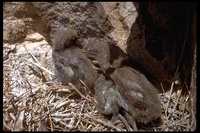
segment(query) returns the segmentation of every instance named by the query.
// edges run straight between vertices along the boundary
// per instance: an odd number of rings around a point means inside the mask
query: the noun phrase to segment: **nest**
[[[92,93],[84,85],[82,90],[79,90],[70,83],[68,86],[64,86],[55,79],[52,78],[54,74],[54,67],[51,54],[51,47],[46,45],[29,50],[25,48],[23,51],[19,52],[15,50],[15,46],[8,45],[4,45],[3,77],[3,130],[6,131],[126,131],[124,124],[118,119],[114,122],[113,122],[98,111],[96,106],[96,102]],[[171,89],[168,93],[163,93],[159,94],[159,97],[163,106],[163,110],[161,118],[161,123],[155,126],[153,122],[147,125],[141,126],[140,130],[153,131],[192,131],[194,130],[193,126],[195,122],[194,117],[189,109],[190,93],[189,88],[187,94],[184,94],[180,91],[173,91],[174,85],[172,82]]]

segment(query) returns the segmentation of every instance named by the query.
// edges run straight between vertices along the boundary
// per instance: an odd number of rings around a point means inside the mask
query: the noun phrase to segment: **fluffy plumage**
[[[84,82],[86,86],[90,87],[88,88],[93,88],[93,85],[96,79],[98,74],[93,68],[91,61],[83,54],[78,46],[76,39],[77,37],[77,33],[76,31],[72,29],[66,28],[56,33],[53,42],[53,50],[52,55],[55,67],[56,73],[58,80],[62,82],[65,85],[69,83],[70,82],[74,84],[75,86],[79,88],[81,84],[80,80]]]
[[[157,118],[160,117],[161,113],[161,104],[159,99],[158,98],[157,91],[154,87],[147,79],[144,75],[137,71],[129,67],[123,67],[121,68],[117,68],[110,76],[114,82],[115,83],[119,85],[120,87],[116,90],[119,97],[119,106],[124,108],[125,110],[131,114],[136,121],[144,123],[148,123],[149,121]]]
[[[103,70],[105,70],[110,67],[110,52],[108,43],[107,43],[101,39],[100,40],[93,38],[89,38],[84,45],[82,51],[87,57],[93,60],[93,59],[97,60],[100,66]]]
[[[115,89],[116,87],[112,81],[113,80],[106,79],[106,77],[102,74],[101,73],[95,83],[95,100],[96,98],[98,105],[97,103],[98,108],[103,114],[108,115],[112,114],[115,115],[119,112],[119,107],[117,103],[118,99],[117,93],[116,93]]]

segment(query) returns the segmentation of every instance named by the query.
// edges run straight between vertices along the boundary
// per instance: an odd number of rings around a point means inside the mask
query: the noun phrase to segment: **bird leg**
[[[114,113],[111,119],[112,122],[114,123],[116,119],[117,118],[118,118],[122,121],[125,126],[128,132],[129,131],[133,131],[124,117],[119,113],[117,115],[115,114]]]
[[[128,122],[132,127],[134,131],[138,131],[136,124],[136,122],[132,115],[130,114],[126,111],[125,112],[125,117]]]
[[[127,130],[128,131],[132,131],[132,130],[125,118],[120,114],[118,112],[117,116],[123,123],[125,126]]]

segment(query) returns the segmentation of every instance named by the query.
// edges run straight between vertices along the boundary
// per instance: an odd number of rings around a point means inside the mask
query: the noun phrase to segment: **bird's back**
[[[129,67],[123,67],[115,70],[111,75],[111,77],[115,83],[120,85],[120,88],[117,89],[118,94],[120,98],[119,99],[119,103],[126,111],[130,112],[135,119],[140,122],[146,123],[155,118],[159,117],[161,113],[161,109],[160,102],[158,98],[157,91],[154,87],[147,79],[144,75],[137,71]]]

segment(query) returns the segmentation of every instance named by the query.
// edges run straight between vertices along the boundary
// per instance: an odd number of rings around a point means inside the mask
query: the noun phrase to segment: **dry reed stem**
[[[95,105],[93,94],[87,93],[83,93],[72,85],[66,86],[61,85],[57,80],[53,81],[51,77],[53,75],[54,67],[52,62],[50,49],[43,47],[44,51],[33,50],[26,51],[19,53],[10,53],[7,60],[3,61],[3,131],[14,131],[15,123],[18,118],[18,114],[23,111],[23,118],[19,125],[20,125],[18,129],[26,131],[126,131],[125,127],[121,121],[113,123],[102,114],[99,113]],[[194,121],[195,116],[191,116],[188,105],[190,97],[181,93],[171,91],[170,96],[166,93],[159,94],[159,97],[163,106],[162,119],[161,125],[152,128],[145,125],[140,129],[150,131],[192,131],[191,126]],[[38,74],[43,74],[47,81],[45,83]],[[23,101],[27,101],[24,107]],[[23,110],[19,109],[23,104]],[[173,90],[173,83],[171,86],[171,90]],[[36,72],[32,72],[34,68]]]

